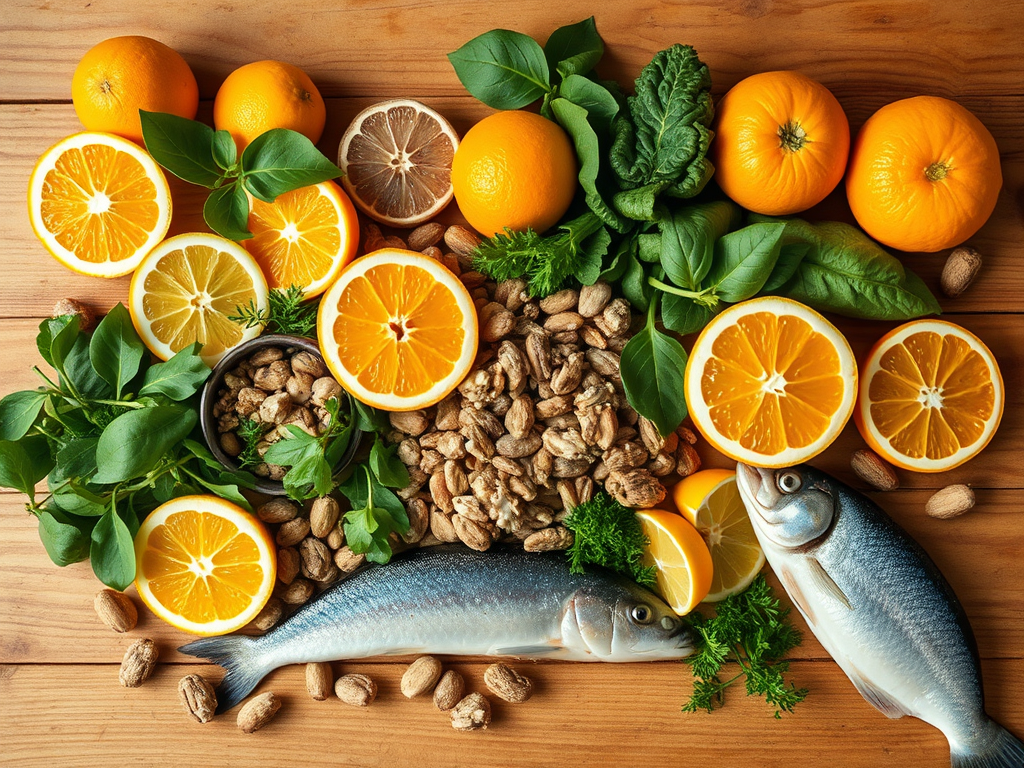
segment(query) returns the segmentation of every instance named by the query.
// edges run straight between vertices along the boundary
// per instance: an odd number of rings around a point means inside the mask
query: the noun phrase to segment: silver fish
[[[761,469],[738,464],[738,487],[766,558],[817,638],[869,703],[889,717],[915,716],[941,730],[949,741],[953,768],[1024,768],[1024,744],[985,714],[979,658],[973,633],[959,600],[925,551],[871,500],[826,474],[805,465],[783,469]]]
[[[691,635],[678,616],[657,596],[630,581],[599,569],[579,576],[570,574],[564,552],[527,553],[520,549],[497,549],[482,554],[457,545],[417,549],[383,566],[370,566],[331,588],[266,635],[256,638],[237,636],[202,639],[181,647],[183,653],[210,659],[228,670],[218,692],[218,712],[228,710],[246,696],[273,669],[289,664],[401,654],[455,654],[558,658],[567,660],[623,662],[682,658],[693,652]]]

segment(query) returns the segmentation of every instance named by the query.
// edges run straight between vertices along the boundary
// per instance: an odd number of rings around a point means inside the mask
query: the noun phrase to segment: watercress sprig
[[[174,115],[139,110],[145,147],[158,163],[180,179],[212,190],[203,209],[205,222],[217,233],[232,240],[243,240],[253,237],[248,228],[249,203],[247,193],[264,202],[273,202],[280,194],[342,176],[342,171],[319,151],[307,137],[295,131],[281,128],[268,130],[248,144],[239,157],[235,142],[226,130],[215,131],[203,123]]]

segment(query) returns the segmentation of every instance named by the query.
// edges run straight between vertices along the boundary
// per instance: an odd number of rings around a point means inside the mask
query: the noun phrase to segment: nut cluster
[[[481,552],[501,537],[520,539],[529,551],[564,549],[572,543],[572,534],[559,524],[570,510],[595,495],[595,483],[603,482],[607,491],[627,507],[650,508],[662,501],[666,492],[661,479],[675,474],[686,476],[700,467],[693,433],[685,428],[663,439],[654,424],[638,415],[625,399],[619,369],[619,355],[629,338],[633,317],[625,299],[613,299],[611,287],[602,281],[579,290],[565,289],[538,301],[527,294],[525,281],[516,279],[497,284],[486,282],[472,288],[480,319],[481,348],[474,367],[457,390],[431,409],[391,414],[391,440],[399,444],[398,455],[410,470],[411,484],[398,492],[418,518],[426,508],[431,536],[438,541],[460,541]]]
[[[239,457],[245,446],[237,431],[244,419],[260,425],[262,433],[257,449],[259,456],[264,456],[269,447],[287,434],[286,426],[293,425],[314,436],[319,435],[329,425],[330,415],[325,406],[328,401],[341,393],[341,386],[330,376],[321,356],[296,348],[264,347],[224,375],[224,385],[213,408],[213,416],[218,419],[219,445],[231,457]],[[254,473],[275,480],[282,480],[287,469],[263,462],[255,465]]]

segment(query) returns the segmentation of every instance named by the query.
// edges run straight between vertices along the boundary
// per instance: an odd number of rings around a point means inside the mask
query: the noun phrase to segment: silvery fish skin
[[[483,554],[459,545],[418,548],[382,566],[369,566],[329,589],[274,630],[259,638],[236,636],[198,640],[179,649],[184,653],[209,659],[229,670],[218,692],[219,712],[229,709],[248,694],[266,674],[282,665],[386,655],[423,653],[539,657],[586,661],[628,662],[682,658],[693,652],[691,637],[683,623],[659,597],[628,580],[599,569],[583,575],[570,574],[564,552],[527,553],[520,549],[495,549]]]
[[[952,766],[1024,767],[1024,745],[984,713],[980,663],[974,636],[960,602],[925,551],[871,500],[826,474],[805,465],[784,469],[759,469],[739,463],[736,476],[740,492],[766,558],[819,641],[841,667],[867,701],[889,717],[915,716],[940,729],[949,740]]]

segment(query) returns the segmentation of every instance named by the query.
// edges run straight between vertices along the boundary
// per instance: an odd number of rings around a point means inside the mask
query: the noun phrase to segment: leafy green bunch
[[[575,506],[563,524],[574,533],[574,542],[567,552],[571,573],[585,573],[584,566],[590,564],[607,568],[629,577],[641,585],[651,588],[655,586],[655,567],[644,567],[642,561],[648,541],[633,510],[625,507],[606,493],[600,491],[592,499]]]
[[[729,597],[716,605],[716,616],[709,618],[697,611],[688,615],[696,642],[696,652],[684,660],[691,668],[695,678],[693,692],[682,710],[690,712],[701,710],[711,711],[724,703],[724,690],[744,677],[747,695],[764,697],[767,704],[775,708],[775,718],[781,718],[781,712],[792,712],[795,705],[806,698],[808,691],[784,679],[790,665],[782,657],[801,642],[800,632],[788,621],[789,609],[782,608],[763,574],[758,576],[744,592]],[[728,661],[736,661],[739,671],[729,679],[722,680],[722,671]]]
[[[268,309],[258,308],[254,299],[250,299],[247,305],[237,306],[234,315],[228,316],[228,320],[237,323],[246,329],[260,327],[265,333],[294,335],[311,338],[316,337],[317,314],[319,306],[319,298],[307,300],[303,288],[294,284],[285,289],[272,289],[269,294]]]
[[[231,240],[243,240],[253,237],[248,228],[249,204],[247,193],[264,202],[272,203],[279,195],[341,176],[343,171],[322,154],[307,137],[295,131],[281,128],[268,130],[249,143],[239,157],[236,145],[230,134],[224,130],[215,131],[203,123],[170,114],[140,111],[143,137],[147,150],[160,165],[183,180],[212,190],[204,206],[204,220],[215,232]]]
[[[77,314],[44,320],[36,340],[41,357],[58,372],[56,383],[35,366],[45,385],[36,390],[16,392],[0,400],[0,485],[21,491],[30,498],[26,509],[37,517],[41,541],[52,561],[61,567],[88,558],[98,579],[121,591],[136,578],[133,539],[141,520],[156,506],[178,496],[209,491],[249,509],[239,487],[252,487],[247,473],[226,471],[194,434],[198,415],[194,397],[211,372],[199,354],[199,343],[184,348],[166,362],[153,364],[126,311],[120,303],[103,319],[92,334],[81,333]],[[35,485],[46,478],[49,493],[37,500]]]

